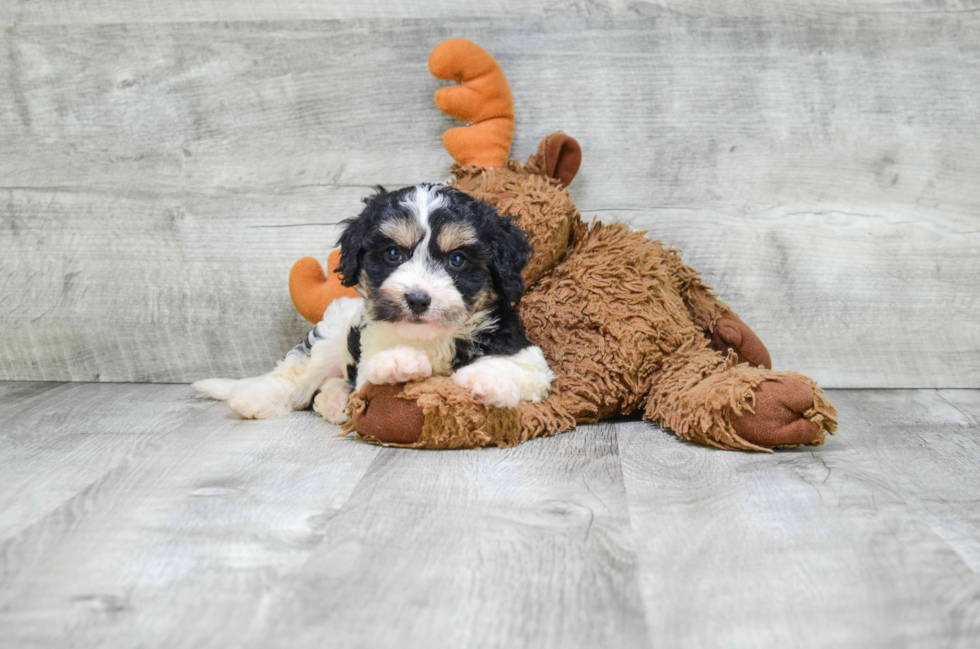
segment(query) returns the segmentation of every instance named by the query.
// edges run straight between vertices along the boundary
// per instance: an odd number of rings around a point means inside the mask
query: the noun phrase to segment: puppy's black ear
[[[364,230],[363,217],[353,217],[342,222],[345,228],[338,241],[341,248],[340,262],[336,271],[341,277],[342,286],[350,287],[357,284],[363,252],[362,241]]]
[[[514,224],[511,216],[496,217],[495,227],[490,229],[490,245],[492,252],[492,274],[495,287],[510,303],[519,301],[524,291],[524,282],[521,274],[532,252],[532,248],[528,242],[524,231]]]
[[[343,286],[350,287],[357,285],[364,253],[363,239],[371,224],[383,210],[389,195],[384,188],[378,185],[375,194],[364,199],[366,207],[359,216],[347,219],[342,222],[344,229],[338,241],[341,251],[340,264],[336,270],[341,276],[341,282]]]

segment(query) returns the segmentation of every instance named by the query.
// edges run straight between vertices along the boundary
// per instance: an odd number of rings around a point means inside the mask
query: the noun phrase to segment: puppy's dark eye
[[[458,252],[453,252],[449,258],[449,264],[452,268],[456,269],[460,269],[464,266],[466,262],[466,258],[462,253]]]
[[[386,249],[384,254],[387,261],[392,262],[396,262],[401,261],[402,255],[400,250],[397,246],[393,246]]]

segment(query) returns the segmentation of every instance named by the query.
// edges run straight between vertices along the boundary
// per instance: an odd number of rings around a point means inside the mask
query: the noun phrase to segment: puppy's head
[[[379,188],[375,195],[365,199],[366,207],[360,215],[345,222],[345,228],[340,238],[342,283],[346,286],[358,285],[374,320],[390,322],[400,336],[417,339],[432,339],[453,334],[475,314],[499,300],[514,302],[520,299],[524,286],[521,274],[531,250],[523,232],[507,218],[499,216],[492,207],[456,189],[438,185],[419,185],[392,192]]]

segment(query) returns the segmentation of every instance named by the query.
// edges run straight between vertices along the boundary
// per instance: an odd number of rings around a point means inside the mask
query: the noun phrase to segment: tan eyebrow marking
[[[474,228],[468,224],[456,223],[447,223],[440,229],[437,239],[437,244],[442,252],[449,252],[455,249],[463,246],[476,244],[478,240]]]
[[[395,243],[403,248],[412,249],[424,236],[423,230],[414,220],[402,218],[385,220],[379,228],[381,233],[388,237]]]

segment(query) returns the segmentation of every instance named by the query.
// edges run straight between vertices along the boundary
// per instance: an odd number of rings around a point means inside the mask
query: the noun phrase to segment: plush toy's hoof
[[[738,355],[739,362],[746,362],[753,366],[771,369],[772,365],[769,352],[757,335],[734,313],[726,313],[717,320],[711,334],[711,347],[717,351],[724,353],[730,348]]]
[[[760,446],[767,447],[807,444],[815,441],[822,434],[818,424],[806,418],[803,414],[814,406],[814,389],[799,380],[791,378],[783,378],[778,381],[767,381],[756,387],[754,411],[732,416],[732,424],[738,435],[747,441]]]
[[[414,444],[421,436],[424,420],[422,410],[414,400],[398,398],[404,388],[404,384],[377,385],[366,382],[359,394],[360,398],[366,402],[366,407],[353,413],[353,423],[358,435],[372,439],[384,444]]]

